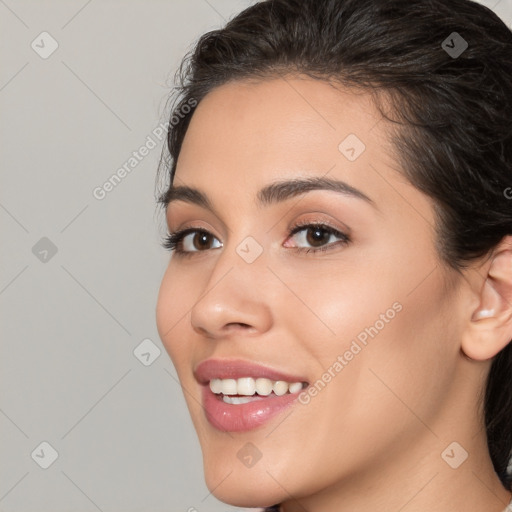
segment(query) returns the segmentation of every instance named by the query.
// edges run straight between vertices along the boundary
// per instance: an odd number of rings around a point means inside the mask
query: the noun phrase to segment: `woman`
[[[165,208],[170,235],[164,245],[173,251],[157,300],[157,325],[162,340],[176,368],[201,446],[207,486],[218,499],[232,505],[286,511],[427,511],[502,512],[511,501],[511,474],[507,472],[512,438],[512,33],[491,10],[467,0],[271,0],[250,6],[220,29],[204,35],[181,68],[181,87],[172,112],[168,140],[167,184],[158,199]]]

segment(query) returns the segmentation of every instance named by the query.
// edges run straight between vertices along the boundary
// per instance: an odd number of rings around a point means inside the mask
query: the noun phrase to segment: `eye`
[[[299,244],[308,244],[312,247],[294,247],[297,251],[306,253],[313,252],[325,251],[333,249],[339,246],[345,246],[351,241],[348,235],[324,223],[308,223],[296,225],[291,229],[290,237],[294,236]],[[331,240],[333,237],[339,239],[338,243]],[[286,243],[285,246],[290,247]],[[299,236],[294,235],[299,234]]]
[[[188,255],[193,253],[202,252],[210,247],[212,240],[217,240],[213,235],[204,229],[196,228],[188,228],[183,230],[177,231],[166,236],[162,244],[163,247],[172,252],[173,251],[181,256]],[[220,242],[217,248],[223,246]]]
[[[324,223],[305,223],[293,226],[286,240],[295,238],[299,245],[307,244],[311,247],[304,247],[290,246],[287,240],[283,247],[289,247],[299,252],[314,253],[334,249],[339,246],[344,246],[349,244],[351,240],[348,235]],[[162,246],[170,251],[175,253],[180,256],[190,256],[199,252],[204,252],[209,249],[222,247],[224,245],[209,232],[201,228],[189,228],[169,234],[165,237]],[[211,246],[214,241],[218,241],[217,245]],[[340,239],[336,242],[334,239]]]

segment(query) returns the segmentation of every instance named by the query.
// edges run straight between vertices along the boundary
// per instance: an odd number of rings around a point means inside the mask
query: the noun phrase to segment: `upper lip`
[[[249,361],[241,359],[215,359],[211,358],[203,361],[198,364],[193,372],[196,379],[200,384],[206,384],[211,380],[215,378],[220,379],[236,379],[244,377],[265,378],[275,381],[298,382],[307,382],[304,377],[283,372]]]

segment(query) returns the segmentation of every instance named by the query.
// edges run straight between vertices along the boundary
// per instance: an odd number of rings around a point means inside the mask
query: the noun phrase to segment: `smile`
[[[309,385],[302,377],[288,375],[258,364],[249,361],[233,360],[210,360],[201,362],[194,373],[197,381],[202,385],[202,403],[207,421],[216,429],[231,432],[251,430],[261,426],[296,402],[300,392]]]

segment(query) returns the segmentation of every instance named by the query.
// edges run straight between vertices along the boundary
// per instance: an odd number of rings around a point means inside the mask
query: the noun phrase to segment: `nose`
[[[217,339],[241,335],[258,336],[269,330],[272,325],[272,308],[268,301],[270,297],[271,276],[262,261],[247,263],[239,256],[233,248],[224,248],[224,253],[220,255],[201,293],[191,311],[191,320],[192,328],[198,333],[207,338]]]

